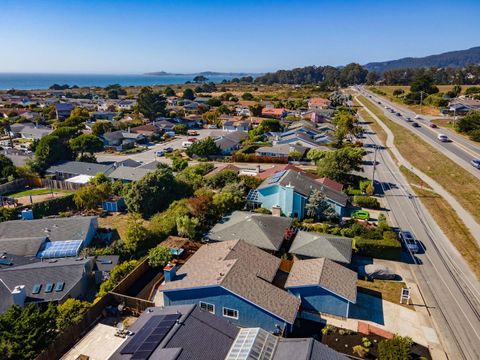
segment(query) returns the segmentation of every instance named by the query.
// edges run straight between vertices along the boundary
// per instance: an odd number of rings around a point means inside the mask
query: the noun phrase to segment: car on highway
[[[422,117],[418,115],[417,116],[416,114],[415,119],[420,120],[422,120]]]
[[[182,147],[185,148],[187,148],[191,146],[191,145],[194,143],[189,141],[185,141],[182,143]]]
[[[397,112],[396,115],[397,116],[401,117],[403,115],[401,113]]]
[[[432,123],[429,124],[430,128],[438,128],[438,126],[436,124]]]
[[[405,120],[405,121],[410,122],[414,121],[409,117],[408,116]]]
[[[175,150],[171,147],[168,147],[163,150],[167,153],[171,153]]]
[[[188,136],[197,136],[200,134],[195,130],[188,130],[187,133]]]
[[[412,122],[412,124],[411,125],[416,128],[422,127],[416,122]]]
[[[404,230],[399,233],[400,238],[403,242],[407,249],[413,253],[417,253],[419,251],[419,247],[417,241],[411,232],[407,230]]]
[[[442,142],[448,142],[450,141],[447,135],[443,134],[439,134],[437,137],[438,140]]]
[[[193,138],[189,138],[187,139],[188,141],[193,143],[197,141],[197,139]]]
[[[165,154],[166,153],[162,150],[158,150],[160,151],[156,151],[155,154],[157,157],[163,157]]]
[[[471,165],[478,169],[480,169],[480,159],[474,159],[471,161]]]

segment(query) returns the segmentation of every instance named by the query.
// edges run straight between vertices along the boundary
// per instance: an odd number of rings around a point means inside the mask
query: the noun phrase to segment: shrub
[[[357,345],[352,348],[353,355],[354,354],[358,355],[358,357],[363,358],[365,357],[368,352],[369,354],[369,349],[361,345]]]
[[[469,137],[472,141],[480,142],[480,129],[475,129],[477,130],[473,130],[468,133]]]
[[[380,204],[376,198],[365,196],[356,195],[353,200],[356,205],[367,208],[376,209],[380,208]]]
[[[172,258],[172,254],[169,248],[161,245],[159,245],[149,250],[148,257],[148,264],[152,267],[162,267],[166,265],[171,259]]]
[[[68,210],[72,210],[76,209],[74,201],[74,194],[73,194],[62,197],[56,198],[33,204],[32,205],[32,210],[35,218],[39,219],[44,217],[58,214],[59,212],[63,212]]]
[[[0,207],[0,222],[19,219],[18,218],[19,212],[19,210],[15,208],[10,208]]]
[[[382,259],[395,260],[399,259],[402,251],[401,243],[395,238],[390,235],[386,235],[384,239],[367,239],[359,237],[355,238],[355,245],[358,251],[358,255]]]
[[[272,214],[270,210],[265,208],[260,207],[256,209],[255,210],[256,213],[265,214]]]
[[[378,355],[379,359],[386,360],[406,360],[410,359],[411,345],[412,347],[413,342],[411,338],[398,336],[396,334],[392,339],[388,339],[380,341],[378,345]]]

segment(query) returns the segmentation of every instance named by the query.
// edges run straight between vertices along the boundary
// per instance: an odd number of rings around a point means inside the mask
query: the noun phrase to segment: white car
[[[415,115],[415,119],[423,120],[422,119],[420,115]]]
[[[182,147],[185,148],[186,148],[190,147],[193,143],[189,141],[186,141],[182,143]]]
[[[471,161],[471,165],[478,169],[480,169],[480,159],[475,159]]]
[[[439,134],[437,137],[438,140],[442,142],[448,142],[450,141],[447,135],[443,134]]]

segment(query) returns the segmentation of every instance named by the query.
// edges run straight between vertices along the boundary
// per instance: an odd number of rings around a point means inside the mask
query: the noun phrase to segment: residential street
[[[376,189],[377,193],[383,194],[386,206],[389,210],[388,215],[393,226],[397,226],[401,229],[409,229],[421,243],[423,250],[414,256],[406,254],[406,261],[411,262],[411,269],[419,287],[423,298],[431,315],[441,342],[450,359],[480,359],[480,285],[466,263],[441,230],[414,194],[400,172],[386,149],[379,149],[376,156],[377,164],[375,171]],[[378,137],[371,133],[367,135],[366,144],[380,144]],[[366,158],[373,162],[374,156],[373,148],[367,148],[371,151]],[[368,166],[365,171],[367,175],[372,176],[373,166]]]
[[[418,120],[414,119],[417,114],[385,99],[367,90],[363,87],[360,87],[362,94],[368,96],[372,96],[372,103],[383,111],[385,116],[393,121],[418,135],[424,140],[447,156],[475,176],[480,178],[480,171],[472,166],[470,163],[471,160],[480,158],[480,146],[475,144],[452,131],[438,128],[434,129],[429,127],[429,120]],[[440,142],[437,138],[438,134],[446,134],[453,142]],[[387,111],[384,107],[385,104],[399,112],[404,116],[401,117]],[[421,126],[415,129],[410,123],[405,121],[405,117],[410,117]],[[427,119],[425,115],[420,115],[423,119]],[[383,105],[378,104],[379,100]]]

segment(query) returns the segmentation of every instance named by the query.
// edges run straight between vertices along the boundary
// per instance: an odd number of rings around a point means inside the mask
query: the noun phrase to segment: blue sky
[[[480,45],[480,1],[407,0],[397,1],[338,0],[296,1],[251,0],[195,1],[99,0],[37,1],[0,0],[0,72],[110,73],[141,73],[151,71],[190,72],[207,70],[261,72],[307,65],[341,65],[351,62],[365,63],[409,56],[423,56],[446,51],[464,49]]]

